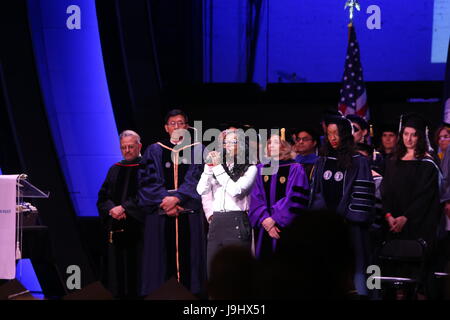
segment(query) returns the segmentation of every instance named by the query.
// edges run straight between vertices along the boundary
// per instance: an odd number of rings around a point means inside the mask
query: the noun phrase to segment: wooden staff
[[[172,148],[168,147],[163,144],[159,142],[158,143],[159,145],[166,149],[170,150],[175,153],[174,160],[174,164],[173,168],[174,172],[174,189],[177,190],[178,188],[178,168],[179,156],[179,152],[189,147],[199,144],[199,142],[193,143],[176,150]],[[180,284],[180,273],[179,252],[179,223],[178,216],[176,216],[175,219],[175,227],[176,255],[176,262],[177,276],[177,280]]]

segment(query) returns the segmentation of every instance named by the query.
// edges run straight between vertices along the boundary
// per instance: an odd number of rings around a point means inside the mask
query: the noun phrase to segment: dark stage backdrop
[[[119,131],[130,127],[142,132],[144,145],[148,145],[164,134],[162,126],[162,117],[167,110],[175,106],[180,106],[188,112],[191,120],[202,120],[204,129],[217,126],[221,123],[231,120],[242,120],[258,127],[282,126],[293,127],[309,122],[318,123],[325,107],[337,105],[339,97],[340,83],[268,83],[265,90],[255,83],[204,83],[212,80],[207,76],[203,79],[202,75],[207,74],[211,54],[207,39],[211,36],[211,14],[221,21],[230,13],[226,9],[235,10],[236,2],[220,7],[202,6],[202,0],[172,0],[162,1],[140,0],[133,1],[119,0],[96,0],[97,14],[110,95]],[[401,113],[414,110],[423,113],[434,127],[441,122],[442,109],[441,101],[409,102],[411,98],[427,99],[432,98],[442,99],[442,81],[404,81],[400,82],[367,82],[367,91],[372,120],[375,126],[384,122],[397,121]],[[242,59],[251,59],[254,45],[252,35],[257,31],[258,1],[248,1],[252,6],[253,24],[247,25],[246,45],[248,49]],[[213,62],[224,67],[233,58],[226,55],[231,48],[224,46],[218,49],[223,58]],[[253,72],[247,63],[243,65],[246,73]],[[345,36],[342,42],[342,51],[345,52]],[[227,22],[235,27],[236,21],[231,20]],[[218,41],[226,41],[218,34]],[[218,27],[216,19],[212,25]]]
[[[0,15],[0,127],[3,165],[2,169],[4,174],[26,173],[29,177],[29,181],[41,189],[50,192],[50,199],[36,199],[33,203],[39,210],[43,224],[48,226],[51,247],[61,279],[61,285],[65,286],[66,278],[70,275],[66,273],[68,265],[78,265],[81,270],[81,282],[82,286],[94,280],[90,264],[80,239],[73,208],[57,157],[43,101],[34,58],[27,13],[27,1],[22,0],[4,2]]]
[[[324,110],[332,105],[336,107],[339,97],[340,83],[269,84],[265,91],[255,84],[221,83],[212,83],[199,85],[186,85],[178,89],[175,93],[178,99],[184,102],[185,109],[189,111],[191,120],[203,120],[203,129],[219,126],[223,122],[239,120],[259,128],[281,127],[292,128],[307,124],[319,125]],[[382,124],[396,123],[402,113],[414,111],[422,114],[431,124],[430,133],[441,124],[443,107],[442,100],[443,81],[427,81],[425,82],[366,82],[371,119],[375,130]]]
[[[139,0],[96,0],[97,16],[104,60],[111,100],[119,132],[129,128],[134,129],[141,134],[146,145],[152,143],[161,136],[164,114],[170,109],[183,103],[175,93],[178,87],[184,84],[201,83],[202,79],[202,0],[169,0],[161,1]]]
[[[345,1],[285,0],[205,0],[205,77],[210,82],[244,82],[250,79],[264,86],[270,83],[335,82],[340,81],[346,53],[348,10],[344,10]],[[419,81],[442,80],[445,67],[448,40],[450,32],[450,0],[444,0],[373,0],[371,1],[360,1],[361,11],[355,11],[354,23],[361,52],[361,61],[364,71],[364,79],[371,81]]]
[[[277,126],[291,128],[307,123],[318,124],[325,108],[338,105],[340,83],[268,83],[265,90],[253,83],[203,83],[203,41],[202,0],[169,0],[161,1],[139,0],[96,0],[96,10],[108,87],[118,131],[133,129],[142,134],[144,147],[163,136],[163,116],[169,108],[179,106],[188,112],[191,120],[203,120],[203,129],[219,126],[223,122],[238,120],[262,128]],[[100,246],[98,218],[79,218],[82,236],[81,240],[73,208],[52,138],[37,76],[27,18],[26,0],[8,1],[9,8],[1,10],[0,17],[0,72],[1,78],[0,103],[1,165],[4,173],[24,172],[30,176],[34,185],[51,192],[51,199],[36,202],[45,224],[49,226],[52,243],[60,272],[64,276],[68,265],[77,264],[83,269],[82,285],[92,281],[100,266]],[[375,127],[384,122],[396,121],[402,112],[419,111],[436,127],[441,122],[443,81],[421,82],[367,82],[368,102]]]

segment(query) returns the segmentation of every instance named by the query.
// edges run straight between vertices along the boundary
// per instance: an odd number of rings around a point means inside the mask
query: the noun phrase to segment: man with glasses
[[[308,177],[310,177],[311,171],[315,162],[318,157],[317,153],[319,138],[318,134],[315,129],[310,127],[306,127],[295,130],[294,137],[295,142],[294,149],[297,154],[295,161],[303,166]]]
[[[138,175],[139,186],[138,191],[139,204],[146,213],[143,264],[142,294],[147,295],[159,288],[169,279],[174,278],[195,294],[203,294],[203,286],[206,279],[206,243],[201,198],[195,190],[203,169],[202,160],[203,146],[198,142],[193,143],[189,131],[188,119],[185,113],[178,109],[174,109],[166,115],[164,128],[169,137],[148,147],[143,156],[143,166]]]

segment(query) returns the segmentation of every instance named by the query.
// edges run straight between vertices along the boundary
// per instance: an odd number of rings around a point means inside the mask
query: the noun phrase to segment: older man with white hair
[[[141,159],[141,150],[142,146],[139,135],[130,129],[120,133],[120,146],[123,160],[114,164],[109,170],[106,178],[98,194],[97,206],[105,233],[104,240],[106,244],[105,263],[102,272],[102,281],[109,290],[118,298],[135,298],[139,296],[141,262],[143,241],[143,227],[144,215],[137,205],[137,174]]]

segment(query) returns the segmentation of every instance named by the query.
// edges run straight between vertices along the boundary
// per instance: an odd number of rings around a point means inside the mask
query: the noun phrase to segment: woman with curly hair
[[[234,244],[245,246],[250,250],[252,241],[252,235],[248,215],[250,199],[250,193],[256,177],[257,171],[256,166],[249,161],[249,145],[248,140],[244,135],[243,129],[237,130],[225,130],[223,137],[223,148],[221,152],[213,151],[209,152],[204,170],[197,186],[197,191],[202,197],[203,206],[209,225],[209,230],[207,240],[207,266],[209,271],[211,262],[216,254],[222,247]]]
[[[353,280],[356,291],[361,295],[367,295],[366,276],[366,269],[370,260],[369,229],[374,217],[374,196],[375,188],[368,160],[357,152],[355,148],[351,122],[343,116],[333,116],[325,119],[326,129],[325,142],[321,151],[321,155],[315,164],[311,192],[309,207],[314,210],[331,210],[344,217],[350,227],[351,237],[355,252],[355,275]]]

